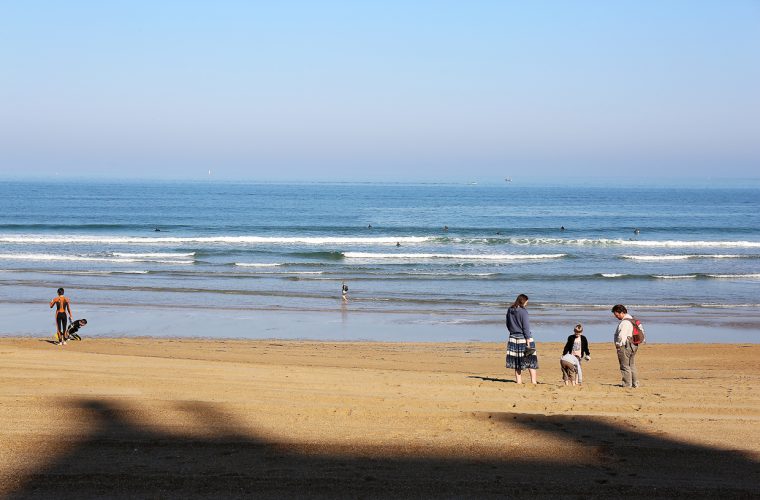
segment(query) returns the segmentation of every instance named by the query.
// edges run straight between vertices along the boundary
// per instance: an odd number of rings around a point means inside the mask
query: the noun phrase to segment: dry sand
[[[575,388],[562,386],[559,366],[560,344],[539,344],[539,386],[518,386],[503,365],[503,345],[482,343],[420,344],[176,340],[172,339],[87,339],[59,348],[44,340],[2,338],[0,346],[0,496],[16,498],[345,497],[595,497],[648,496],[759,497],[760,488],[760,345],[646,345],[637,356],[642,387],[634,390],[616,387],[620,378],[614,351],[610,344],[591,344],[592,360],[584,365],[585,385]]]

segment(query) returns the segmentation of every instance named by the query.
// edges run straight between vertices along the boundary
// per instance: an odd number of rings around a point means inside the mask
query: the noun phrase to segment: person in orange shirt
[[[68,319],[72,321],[72,315],[70,307],[70,302],[68,298],[64,296],[64,289],[60,287],[57,291],[58,296],[50,301],[50,308],[56,307],[56,326],[57,330],[56,337],[58,341],[58,345],[65,345],[66,341],[63,334],[66,330],[67,322],[67,313],[68,315]]]

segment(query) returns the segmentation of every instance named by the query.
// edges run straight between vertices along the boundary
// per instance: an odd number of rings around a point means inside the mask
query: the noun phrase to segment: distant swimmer
[[[342,283],[341,290],[342,299],[343,303],[348,303],[348,287],[344,280]]]
[[[154,227],[154,232],[159,232],[161,231],[157,226],[155,229]]]
[[[641,231],[637,228],[634,229],[634,234],[637,234],[637,236],[640,232]]]
[[[560,229],[561,231],[565,231],[565,227],[563,226],[561,226]]]
[[[448,231],[449,229],[447,225],[446,224],[443,228],[443,231]]]
[[[502,235],[502,232],[501,231],[497,231],[496,234],[497,235]]]
[[[398,243],[397,241],[396,246],[396,247],[400,247],[401,246],[399,241]]]
[[[372,225],[370,223],[368,226],[368,229],[372,229]]]

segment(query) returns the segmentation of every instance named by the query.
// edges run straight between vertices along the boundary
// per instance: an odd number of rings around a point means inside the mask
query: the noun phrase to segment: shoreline
[[[591,362],[584,362],[584,385],[577,387],[562,386],[559,364],[562,343],[540,344],[538,386],[514,384],[514,373],[505,369],[502,343],[416,343],[142,338],[86,339],[60,348],[37,338],[22,339],[0,338],[0,416],[5,424],[0,429],[0,495],[15,498],[151,497],[173,495],[191,498],[226,497],[429,497],[456,496],[503,497],[507,490],[522,498],[649,496],[658,497],[749,497],[759,495],[760,431],[760,345],[657,344],[643,347],[637,357],[642,386],[638,390],[616,387],[620,377],[613,347],[591,343]]]
[[[439,341],[433,340],[398,341],[367,339],[316,339],[292,337],[288,338],[274,337],[259,337],[255,338],[236,336],[207,338],[173,335],[157,336],[147,335],[111,336],[107,335],[89,336],[82,334],[82,341],[73,340],[69,342],[77,343],[95,341],[121,341],[126,340],[163,342],[161,341],[182,342],[186,341],[206,343],[223,342],[238,342],[243,343],[272,342],[290,345],[309,343],[321,345],[328,344],[351,345],[388,345],[411,346],[419,345],[430,346],[437,346],[496,345],[503,347],[506,343],[506,336],[504,341],[464,340]],[[705,346],[728,347],[753,347],[760,342],[659,342],[655,343],[647,341],[643,346],[688,346],[692,347]],[[28,341],[47,342],[52,344],[54,336],[44,337],[36,335],[11,335],[0,332],[0,341]],[[536,344],[543,349],[547,346],[557,346],[561,348],[564,343],[555,341],[540,341]],[[589,345],[599,350],[611,346],[612,342],[590,342]]]
[[[189,308],[154,306],[132,306],[125,308],[75,303],[74,319],[87,318],[89,323],[82,333],[83,337],[96,338],[168,337],[184,338],[299,339],[304,340],[398,342],[505,342],[507,337],[503,322],[504,312],[495,310],[493,314],[476,314],[460,311],[391,312],[355,309],[351,303],[328,310],[312,310]],[[741,309],[741,316],[735,311],[727,315],[725,309],[696,312],[692,309],[659,311],[630,309],[644,323],[649,343],[760,343],[760,311]],[[610,342],[617,322],[606,309],[555,309],[529,308],[534,336],[539,342],[557,342],[565,340],[577,322],[584,324],[584,333],[591,342]],[[55,332],[54,320],[45,303],[0,303],[0,316],[7,318],[0,331],[0,337],[22,336],[47,338]]]

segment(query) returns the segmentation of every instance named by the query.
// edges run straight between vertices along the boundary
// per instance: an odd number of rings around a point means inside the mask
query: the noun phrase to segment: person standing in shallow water
[[[348,287],[344,280],[342,283],[341,290],[341,294],[343,303],[348,303]]]
[[[515,376],[517,384],[522,384],[522,371],[527,368],[529,372],[532,385],[537,383],[538,360],[535,351],[535,343],[530,330],[528,313],[526,309],[529,299],[527,295],[521,293],[509,308],[506,315],[506,326],[509,332],[509,337],[507,345],[506,367],[515,370]],[[532,353],[526,355],[526,347],[531,347]]]

